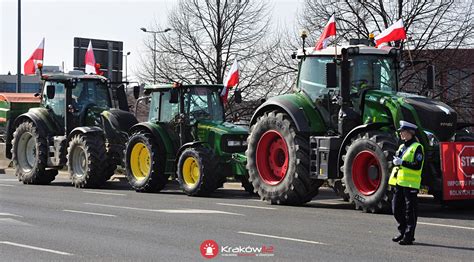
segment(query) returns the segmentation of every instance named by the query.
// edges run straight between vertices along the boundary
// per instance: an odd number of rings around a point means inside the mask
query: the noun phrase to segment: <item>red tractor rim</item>
[[[269,130],[264,133],[258,141],[256,153],[257,167],[260,176],[264,182],[270,185],[277,185],[285,178],[288,168],[289,156],[287,143],[280,133],[273,130]]]
[[[356,155],[353,161],[352,168],[352,176],[354,184],[358,191],[364,195],[368,196],[374,194],[380,186],[381,182],[381,167],[380,163],[374,153],[370,151],[362,151]],[[371,168],[376,168],[377,172],[376,176],[371,178],[369,172]]]

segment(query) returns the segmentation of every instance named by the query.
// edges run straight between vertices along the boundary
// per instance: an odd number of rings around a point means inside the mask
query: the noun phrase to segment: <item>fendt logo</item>
[[[461,170],[465,177],[474,179],[474,146],[464,146],[462,150],[460,152],[458,158],[459,156],[459,169]]]

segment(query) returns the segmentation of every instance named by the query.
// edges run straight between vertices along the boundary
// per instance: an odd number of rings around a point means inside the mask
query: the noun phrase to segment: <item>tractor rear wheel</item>
[[[78,188],[87,187],[98,187],[103,185],[107,181],[104,171],[104,164],[107,160],[104,139],[96,134],[78,134],[73,136],[69,143],[67,158],[68,158],[68,169],[73,185]]]
[[[125,164],[126,174],[129,184],[138,192],[158,192],[164,188],[168,181],[169,175],[165,173],[165,168],[166,156],[165,152],[160,152],[160,147],[154,139],[148,133],[135,133],[128,140],[125,151]]]
[[[317,195],[319,188],[323,181],[309,178],[309,144],[308,139],[297,133],[295,125],[287,114],[276,111],[268,112],[261,116],[251,128],[248,140],[248,147],[246,152],[247,160],[247,168],[249,172],[249,176],[254,188],[263,200],[267,200],[274,204],[278,204],[299,205],[311,201],[313,197]]]
[[[40,135],[36,126],[31,121],[25,121],[18,125],[18,126],[13,134],[12,147],[12,160],[16,168],[16,175],[20,181],[21,181],[25,184],[48,184],[55,179],[58,170],[45,170],[47,163],[47,143],[46,138]]]
[[[177,168],[177,174],[179,182],[183,190],[187,195],[194,196],[208,196],[218,188],[220,184],[216,166],[217,162],[211,149],[203,147],[192,147],[184,150],[179,157]]]
[[[392,160],[397,148],[397,143],[393,136],[386,133],[378,132],[368,132],[357,136],[352,140],[350,145],[346,147],[346,152],[343,158],[344,164],[341,169],[344,174],[343,180],[345,187],[345,192],[349,194],[349,201],[354,203],[356,209],[361,209],[366,212],[379,212],[389,210],[390,204],[390,194],[388,185],[388,181],[392,167]]]

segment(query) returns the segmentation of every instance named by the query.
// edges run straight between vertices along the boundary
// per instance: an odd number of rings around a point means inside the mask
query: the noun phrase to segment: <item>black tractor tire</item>
[[[243,187],[245,191],[252,195],[255,195],[256,193],[252,184],[249,180],[249,175],[247,174],[245,175],[243,175],[237,176],[237,178],[241,183],[242,189]]]
[[[349,194],[345,192],[345,186],[343,181],[338,179],[339,180],[334,181],[330,186],[336,194],[342,198],[345,202],[348,202],[349,200]]]
[[[47,148],[47,139],[39,134],[38,128],[31,121],[26,121],[19,124],[13,134],[12,145],[12,160],[16,168],[15,173],[19,180],[26,184],[38,184],[43,185],[48,184],[54,180],[58,170],[46,170],[47,164],[47,157],[48,153]],[[28,158],[28,150],[33,150]]]
[[[249,173],[249,178],[255,190],[263,200],[269,201],[273,204],[300,205],[310,201],[316,196],[323,181],[309,178],[309,171],[310,164],[309,153],[309,139],[299,134],[291,118],[285,113],[275,111],[263,113],[250,128],[250,134],[247,139],[248,143],[248,147],[246,152],[247,162],[247,169]],[[260,165],[264,173],[260,173],[257,165]],[[261,159],[259,164],[257,158]]]
[[[354,204],[355,208],[363,210],[365,212],[386,212],[390,210],[391,202],[391,193],[389,190],[388,180],[393,166],[392,161],[394,155],[397,149],[397,143],[394,137],[387,133],[373,131],[357,135],[345,149],[346,151],[342,158],[344,163],[340,170],[344,173],[343,181],[345,186],[345,191],[349,196],[349,201]]]
[[[95,134],[90,134],[87,133],[83,134],[78,134],[73,136],[69,143],[67,154],[68,169],[72,183],[77,188],[82,188],[84,187],[93,188],[102,186],[107,181],[104,171],[104,165],[107,160],[104,138],[102,136]]]
[[[116,171],[117,165],[111,161],[114,161],[108,157],[107,160],[108,158],[106,166],[104,169],[104,177],[105,181],[111,180],[110,179],[115,173],[115,169]]]
[[[169,175],[165,173],[166,157],[166,153],[163,146],[160,146],[161,142],[153,138],[150,134],[139,132],[132,135],[127,142],[125,150],[125,167],[127,180],[134,190],[138,192],[158,192],[164,188],[168,181]]]
[[[198,147],[191,147],[184,150],[179,157],[177,168],[177,176],[181,187],[186,194],[190,196],[208,196],[216,190],[221,184],[217,170],[217,164],[218,162],[212,150],[205,147],[200,146]]]

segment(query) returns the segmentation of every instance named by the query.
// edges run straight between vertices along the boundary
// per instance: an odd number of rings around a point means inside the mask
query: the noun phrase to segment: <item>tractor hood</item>
[[[197,125],[199,131],[213,132],[220,135],[230,134],[241,135],[248,135],[248,128],[243,126],[235,125],[228,122],[217,121],[205,120],[200,120]]]
[[[394,105],[399,113],[401,113],[400,119],[416,124],[424,130],[433,133],[441,141],[447,141],[453,136],[456,128],[457,114],[454,110],[443,102],[418,95],[400,92],[395,92],[375,91],[376,90],[367,92],[366,100],[371,101],[379,101],[384,104],[386,100],[390,100],[392,105]],[[398,126],[398,122],[394,124]]]
[[[247,147],[247,143],[248,129],[244,127],[232,124],[227,122],[206,120],[200,120],[197,125],[197,135],[200,141],[207,141],[214,150],[214,152],[220,155],[227,153],[240,153],[245,152]]]

